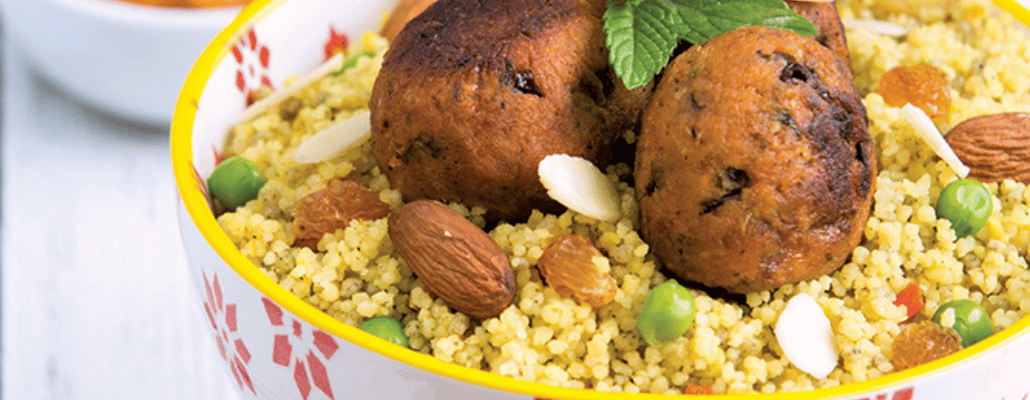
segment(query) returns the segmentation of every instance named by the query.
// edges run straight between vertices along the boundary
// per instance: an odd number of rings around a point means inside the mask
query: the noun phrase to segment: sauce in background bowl
[[[115,0],[122,2],[144,5],[161,7],[184,8],[205,8],[228,7],[241,6],[246,4],[251,0]]]

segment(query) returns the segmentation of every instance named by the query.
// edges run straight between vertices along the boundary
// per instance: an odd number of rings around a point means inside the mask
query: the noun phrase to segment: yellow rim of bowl
[[[265,275],[238,250],[218,224],[194,178],[191,134],[199,100],[206,83],[220,60],[229,52],[231,43],[249,27],[288,0],[255,0],[241,10],[237,17],[212,40],[190,71],[177,102],[171,126],[170,147],[173,170],[179,195],[193,222],[218,255],[238,274],[261,293],[293,314],[317,328],[369,350],[430,373],[493,389],[539,397],[589,400],[669,397],[662,394],[632,394],[561,388],[549,385],[522,381],[442,361],[428,355],[400,347],[339,321],[290,293]],[[927,364],[862,382],[796,393],[780,393],[763,395],[762,399],[815,399],[838,398],[872,393],[891,388],[903,388],[921,378],[956,368],[974,360],[984,351],[995,350],[1021,336],[1030,324],[1030,317],[1024,317],[1011,326],[964,350]],[[1030,12],[1014,0],[993,0],[997,5],[1025,24],[1030,26]],[[716,395],[703,398],[728,399],[754,399],[753,395]]]
[[[1016,0],[993,0],[994,3],[1000,8],[1010,14],[1026,26],[1030,28],[1030,10],[1029,10]]]

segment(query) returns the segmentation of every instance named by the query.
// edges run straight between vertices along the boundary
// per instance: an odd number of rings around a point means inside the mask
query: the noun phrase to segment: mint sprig
[[[789,8],[783,0],[607,0],[607,8],[604,17],[604,27],[610,62],[618,75],[629,89],[646,85],[665,67],[679,41],[684,40],[696,44],[741,27],[759,25],[779,29],[789,30],[805,36],[813,36],[818,32],[812,23]]]

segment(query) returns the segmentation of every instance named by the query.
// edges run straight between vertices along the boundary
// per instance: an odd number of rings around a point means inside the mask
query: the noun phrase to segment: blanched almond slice
[[[357,112],[349,118],[316,133],[301,144],[294,154],[294,160],[299,163],[314,163],[324,161],[362,144],[370,138],[370,113],[367,109]]]
[[[922,137],[938,156],[946,162],[956,173],[961,178],[968,176],[970,169],[962,163],[930,118],[925,112],[911,104],[906,104],[901,110],[902,114],[909,122],[918,134]]]
[[[843,25],[847,29],[857,29],[892,37],[900,37],[908,34],[908,29],[903,26],[894,23],[873,19],[847,19],[842,21]]]
[[[819,379],[825,379],[836,366],[839,356],[830,322],[823,310],[812,296],[802,293],[790,299],[779,317],[774,329],[775,336],[787,359],[799,369]]]
[[[538,165],[538,173],[541,182],[547,190],[550,197],[572,210],[596,219],[613,222],[621,218],[620,200],[614,184],[591,162],[582,158],[562,154],[546,156]]]
[[[240,117],[243,122],[249,120],[259,115],[268,108],[273,105],[278,104],[293,94],[306,87],[321,78],[341,68],[344,58],[342,53],[338,53],[323,63],[310,73],[301,77],[290,85],[275,92],[265,98],[255,102],[245,109]]]

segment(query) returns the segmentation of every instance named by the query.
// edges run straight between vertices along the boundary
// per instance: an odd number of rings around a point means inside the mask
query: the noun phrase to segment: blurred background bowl
[[[8,41],[24,52],[33,67],[43,76],[63,91],[93,107],[114,116],[155,126],[167,126],[170,122],[177,95],[193,63],[213,37],[239,13],[241,7],[197,8],[175,8],[148,6],[112,0],[0,0]]]

